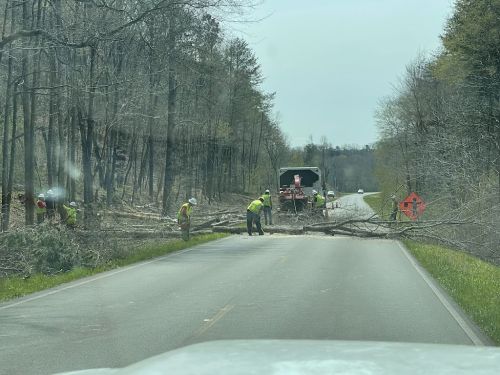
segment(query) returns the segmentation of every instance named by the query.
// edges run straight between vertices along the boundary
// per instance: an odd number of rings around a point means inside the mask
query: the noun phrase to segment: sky
[[[453,0],[266,0],[246,18],[261,21],[231,24],[232,31],[247,40],[259,60],[265,80],[261,87],[267,92],[276,92],[274,111],[278,114],[282,128],[292,146],[304,146],[312,136],[314,143],[318,143],[323,135],[333,146],[354,145],[362,146],[376,142],[378,136],[374,114],[380,100],[392,94],[395,86],[404,74],[405,67],[420,54],[431,54],[436,52],[440,45],[439,37],[453,9]]]

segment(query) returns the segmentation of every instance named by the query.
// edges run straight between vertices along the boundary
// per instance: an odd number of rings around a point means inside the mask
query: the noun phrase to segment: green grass
[[[228,234],[220,233],[215,233],[195,236],[186,242],[182,240],[176,240],[161,244],[150,245],[139,248],[130,256],[126,258],[115,260],[103,266],[95,268],[75,268],[68,272],[55,275],[51,275],[35,274],[26,279],[19,277],[0,278],[0,301],[15,298],[46,289],[65,283],[115,268],[164,255],[168,253],[180,250],[207,242],[223,238],[228,236]]]
[[[363,200],[378,214],[380,219],[385,220],[389,220],[390,212],[390,204],[384,204],[381,193],[376,193],[378,194],[363,195]]]
[[[500,267],[480,260],[470,255],[441,246],[420,243],[408,240],[403,242],[419,262],[443,287],[449,294],[476,323],[496,344],[500,346]]]
[[[390,216],[392,204],[391,200],[384,201],[381,193],[375,193],[377,194],[364,195],[363,200],[376,212],[380,219],[386,221],[390,220]],[[411,222],[411,219],[410,219],[400,212],[399,211],[397,218],[398,222]]]

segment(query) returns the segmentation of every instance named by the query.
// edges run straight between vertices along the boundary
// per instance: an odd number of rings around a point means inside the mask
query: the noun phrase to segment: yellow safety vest
[[[317,193],[315,197],[316,197],[316,201],[315,206],[318,208],[320,208],[324,206],[325,200],[323,196],[319,193]]]
[[[263,207],[263,203],[258,199],[253,201],[250,204],[247,209],[248,210],[256,214],[259,214]]]
[[[192,206],[188,203],[184,203],[178,212],[177,217],[179,221],[183,217],[182,213],[184,210],[185,208],[185,212],[188,220],[189,220],[192,212]]]
[[[70,225],[75,225],[76,223],[76,218],[77,212],[75,208],[66,206],[67,205],[63,205],[63,206],[66,211],[67,218],[66,219],[66,223]]]
[[[262,194],[263,201],[264,199],[263,205],[266,207],[272,207],[271,197],[270,194],[264,194],[263,196]]]

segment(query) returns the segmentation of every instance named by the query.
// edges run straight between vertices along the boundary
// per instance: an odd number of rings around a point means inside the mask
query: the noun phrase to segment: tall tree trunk
[[[70,126],[68,134],[68,139],[67,160],[70,162],[66,164],[67,174],[67,184],[68,196],[70,201],[76,201],[76,180],[72,169],[77,167],[75,166],[76,159],[76,133],[77,123],[79,120],[79,112],[75,104],[71,109],[70,116]]]
[[[34,145],[34,136],[31,112],[30,104],[29,79],[29,57],[27,48],[23,48],[22,53],[22,101],[23,113],[24,135],[24,157],[25,203],[25,221],[26,225],[32,225],[34,217]],[[22,7],[23,26],[27,31],[29,28],[29,19],[27,2],[23,2]]]
[[[10,209],[12,197],[12,191],[14,176],[15,155],[16,147],[16,141],[17,119],[17,97],[16,86],[14,86],[13,99],[12,125],[11,141],[10,150],[9,170],[8,174],[9,176],[7,184],[7,195],[5,217],[4,216],[5,221],[2,222],[3,229],[4,231],[8,229],[10,213]]]
[[[52,187],[54,183],[55,171],[55,162],[54,158],[55,150],[55,134],[54,127],[55,129],[56,112],[58,111],[56,99],[56,71],[54,51],[52,50],[49,57],[50,65],[49,83],[51,87],[49,95],[48,127],[46,147],[47,181],[49,187]]]
[[[169,67],[168,78],[168,103],[167,126],[166,151],[166,155],[164,173],[163,200],[162,211],[165,216],[171,208],[172,204],[172,193],[174,178],[174,167],[175,143],[173,139],[175,132],[174,132],[176,124],[176,91],[175,68],[176,59],[175,56],[175,32],[173,24],[176,20],[171,20],[168,36],[168,63]]]
[[[12,87],[11,83],[12,77],[12,57],[9,55],[8,64],[8,71],[6,79],[6,92],[4,109],[2,141],[2,195],[1,200],[2,208],[1,206],[2,218],[2,231],[6,231],[8,228],[8,222],[7,218],[9,209],[8,198],[8,180],[13,176],[9,176],[8,163],[9,158],[8,151],[8,134],[9,126],[10,102],[12,99]]]
[[[148,147],[148,159],[149,163],[148,168],[148,193],[150,201],[153,201],[154,195],[154,134],[153,132],[155,120],[156,110],[158,103],[158,95],[154,93],[155,85],[155,77],[152,71],[153,57],[151,56],[153,52],[151,52],[150,59],[149,84],[149,111],[148,126],[149,130]]]
[[[88,220],[91,214],[91,205],[93,201],[93,186],[92,163],[92,147],[94,135],[94,115],[95,79],[96,51],[96,46],[90,46],[90,53],[89,86],[87,116],[85,124],[80,114],[79,123],[80,127],[82,150],[82,155],[84,187],[84,202],[86,207],[85,214],[86,212],[85,219]]]

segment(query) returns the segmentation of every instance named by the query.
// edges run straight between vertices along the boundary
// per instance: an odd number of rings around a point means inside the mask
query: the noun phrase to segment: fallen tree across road
[[[304,234],[303,228],[291,227],[282,227],[274,226],[272,227],[267,227],[263,228],[265,233],[274,234],[284,234],[299,235]],[[215,233],[221,233],[240,234],[247,233],[246,227],[221,226],[214,226],[211,230]],[[256,233],[258,231],[255,229]]]
[[[302,235],[308,233],[322,233],[328,235],[335,235],[354,236],[362,238],[418,239],[423,239],[431,242],[454,247],[461,250],[465,250],[470,247],[475,239],[473,238],[466,242],[462,241],[457,241],[454,235],[462,227],[478,226],[481,224],[473,219],[466,219],[462,220],[452,219],[398,222],[380,220],[375,217],[364,219],[359,219],[353,218],[341,220],[317,223],[300,226],[296,225],[280,226],[267,226],[263,228],[266,233],[275,234]],[[236,226],[228,225],[222,225],[212,226],[212,232],[219,233],[242,234],[247,232],[246,228],[241,223]],[[494,263],[500,263],[500,259],[495,248],[492,248],[484,259]]]

